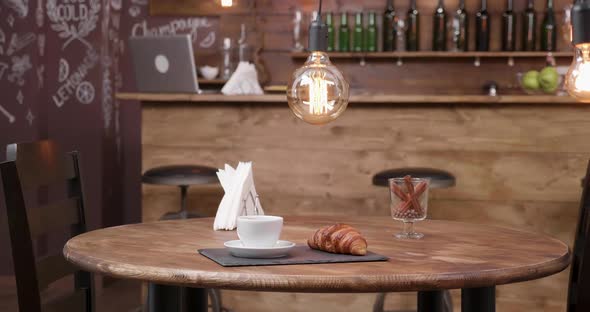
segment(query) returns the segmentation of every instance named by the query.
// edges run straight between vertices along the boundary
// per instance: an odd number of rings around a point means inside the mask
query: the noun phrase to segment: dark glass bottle
[[[476,17],[476,51],[489,51],[490,24],[490,20],[489,15],[487,9],[487,0],[481,0],[481,9],[477,12]]]
[[[447,36],[446,29],[446,13],[444,7],[443,0],[438,0],[438,5],[434,12],[433,19],[433,42],[432,51],[446,51],[446,40]]]
[[[335,33],[333,19],[333,15],[331,12],[327,12],[325,18],[328,32],[327,51],[330,52],[335,51]]]
[[[419,46],[420,41],[419,34],[420,33],[419,28],[419,13],[416,4],[416,0],[410,0],[410,8],[408,11],[407,15],[406,46],[406,51],[417,51],[420,49]]]
[[[460,0],[458,9],[457,9],[453,18],[453,50],[458,51],[466,51],[469,49],[468,40],[468,16],[465,7],[465,0]]]
[[[553,0],[547,0],[547,7],[545,15],[541,25],[541,50],[546,51],[555,51],[557,42],[556,41],[556,30],[555,15],[553,9]]]
[[[507,7],[502,16],[502,51],[516,51],[516,16],[513,10],[513,0],[507,0]]]
[[[396,51],[396,37],[397,39],[396,29],[395,25],[397,21],[394,7],[393,0],[387,0],[387,3],[385,11],[383,15],[383,51]]]
[[[365,51],[372,52],[376,52],[377,50],[377,42],[378,42],[377,38],[378,32],[376,22],[376,13],[374,12],[369,12],[368,17],[368,24],[365,35]]]
[[[341,15],[339,30],[339,38],[338,43],[339,41],[338,47],[340,52],[349,52],[350,50],[350,29],[348,23],[348,14],[344,11]]]
[[[364,37],[363,16],[363,12],[359,12],[355,14],[355,22],[353,34],[353,51],[356,52],[361,52],[365,50],[364,47]]]
[[[522,38],[522,51],[534,51],[536,48],[536,16],[534,8],[534,0],[528,0],[527,7],[523,14],[523,18],[522,25],[523,23]]]

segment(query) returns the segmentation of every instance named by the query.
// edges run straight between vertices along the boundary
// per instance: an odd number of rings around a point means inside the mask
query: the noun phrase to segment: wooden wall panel
[[[254,176],[263,206],[269,213],[283,215],[379,215],[389,219],[387,189],[370,185],[374,172],[388,168],[406,166],[429,166],[448,170],[457,176],[455,188],[432,190],[429,211],[432,218],[505,225],[550,234],[571,244],[577,217],[580,183],[590,152],[587,141],[590,106],[428,106],[419,108],[408,106],[353,106],[336,122],[320,127],[312,127],[295,119],[285,105],[145,105],[143,112],[143,170],[157,165],[191,163],[220,167],[225,163],[235,164],[239,161],[254,160]],[[306,311],[312,306],[323,311],[369,311],[374,294],[345,295],[275,294],[240,292],[226,292],[226,305],[237,311],[270,311],[280,303],[288,311]],[[564,311],[568,272],[550,278],[498,288],[498,309],[502,311]],[[154,220],[167,211],[179,209],[179,190],[173,187],[144,186],[144,221]],[[223,193],[219,186],[190,189],[189,207],[212,216]],[[413,294],[389,295],[387,307],[411,307],[415,304]]]
[[[457,60],[449,59],[403,59],[403,66],[396,66],[397,60],[369,60],[366,66],[360,66],[358,59],[338,60],[334,63],[344,72],[353,89],[393,93],[466,94],[481,94],[483,86],[490,81],[496,81],[500,88],[499,93],[522,93],[516,79],[516,73],[544,67],[545,58],[515,59],[515,66],[509,67],[505,58],[493,59],[482,59],[480,68],[473,66],[475,59],[466,58]],[[292,32],[294,11],[298,8],[304,12],[303,33],[302,43],[307,44],[306,34],[312,11],[317,9],[317,2],[308,0],[237,0],[235,8],[222,10],[218,1],[200,0],[154,0],[150,2],[153,14],[164,15],[220,15],[220,26],[218,38],[228,37],[238,41],[241,23],[247,24],[249,42],[253,49],[261,49],[260,56],[265,65],[265,72],[271,77],[267,84],[286,84],[292,71],[303,63],[304,59],[293,59],[290,54],[293,44]],[[381,14],[385,5],[385,0],[356,1],[348,0],[333,0],[324,2],[324,11],[343,12],[353,13],[361,10],[365,11],[374,10]],[[418,1],[418,5],[421,15],[421,48],[428,51],[431,47],[432,33],[432,14],[436,5],[436,0]],[[505,7],[505,0],[496,0],[488,2],[491,16],[491,49],[497,51],[500,47],[501,22],[500,16]],[[467,0],[466,4],[470,17],[470,46],[474,50],[474,16],[480,5],[478,0]],[[566,0],[556,0],[555,4],[557,21],[561,23],[563,18],[563,8],[572,1]],[[535,0],[539,26],[544,13],[545,0]],[[407,10],[409,1],[396,1],[396,9],[402,18]],[[558,50],[569,51],[570,47],[559,31],[558,38]],[[458,0],[444,2],[449,17],[457,6]],[[558,65],[568,65],[572,61],[568,58],[558,58]],[[515,11],[519,12],[523,10],[525,2],[515,2]],[[207,57],[207,62],[215,66],[215,57]],[[520,21],[517,21],[517,33],[520,37]],[[351,16],[351,28],[354,23]],[[222,62],[218,56],[216,62]],[[377,27],[381,27],[380,20]]]
[[[300,9],[305,12],[311,12],[317,9],[319,1],[315,0],[233,0],[235,6],[231,8],[221,8],[221,0],[150,0],[151,15],[192,15],[197,16],[203,14],[202,8],[207,8],[207,13],[214,13],[218,15],[229,15],[236,14],[236,9],[243,9],[238,11],[241,14],[247,14],[245,9],[250,8],[260,14],[277,13],[290,13],[296,9]],[[348,0],[323,0],[323,11],[346,12],[370,11],[383,12],[386,0],[366,0],[362,1]],[[434,0],[419,0],[416,5],[421,14],[428,16],[433,12],[438,2]],[[490,0],[488,4],[488,11],[492,13],[501,13],[506,8],[506,0]],[[394,1],[396,11],[403,15],[409,8],[410,0]],[[466,9],[473,14],[480,8],[480,0],[466,0]],[[444,5],[449,15],[457,8],[459,0],[445,0]],[[556,12],[560,12],[565,5],[572,3],[568,0],[554,0],[554,7]],[[546,5],[546,0],[535,0],[535,9],[540,15],[544,12]],[[517,12],[524,11],[527,2],[522,1],[516,1],[513,8]]]

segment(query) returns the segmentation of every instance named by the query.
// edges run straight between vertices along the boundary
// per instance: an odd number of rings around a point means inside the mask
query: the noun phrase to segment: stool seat
[[[145,172],[142,177],[142,183],[163,185],[184,186],[219,183],[216,173],[217,169],[212,167],[193,165],[171,165],[167,166],[161,166],[150,169]]]
[[[445,188],[455,186],[455,177],[448,172],[439,169],[427,168],[415,168],[409,167],[407,168],[399,168],[382,171],[373,176],[373,184],[379,186],[389,186],[388,180],[391,178],[400,178],[409,175],[416,178],[430,178],[430,188]]]

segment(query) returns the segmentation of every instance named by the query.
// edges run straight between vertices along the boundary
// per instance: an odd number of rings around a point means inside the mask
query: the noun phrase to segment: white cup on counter
[[[257,215],[255,216],[239,216],[237,220],[237,233],[240,240],[245,247],[267,248],[274,247],[279,239],[283,225],[283,218],[278,216]]]

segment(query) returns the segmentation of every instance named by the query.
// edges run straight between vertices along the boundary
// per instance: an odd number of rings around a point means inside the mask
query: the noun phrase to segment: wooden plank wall
[[[143,110],[143,170],[157,165],[191,163],[222,167],[226,162],[235,165],[239,161],[254,160],[254,176],[263,206],[269,214],[288,215],[379,215],[389,219],[387,189],[371,185],[371,175],[383,169],[408,166],[425,166],[448,170],[457,177],[457,185],[452,189],[432,190],[429,212],[430,217],[435,218],[504,225],[550,234],[571,244],[576,223],[581,178],[590,154],[589,136],[590,108],[583,106],[486,106],[444,105],[417,107],[398,105],[387,106],[353,105],[335,122],[322,127],[310,126],[295,119],[285,105],[219,105],[163,103],[145,106]],[[274,311],[278,305],[285,311],[351,311],[368,311],[375,295],[272,294],[268,293],[226,292],[225,303],[236,311]],[[564,273],[537,281],[498,287],[498,311],[565,311],[568,273]],[[164,213],[179,208],[179,191],[175,188],[143,185],[143,212],[145,221],[155,220]],[[223,193],[219,186],[190,189],[189,207],[213,214]],[[410,307],[415,304],[412,293],[388,297],[388,307]]]

